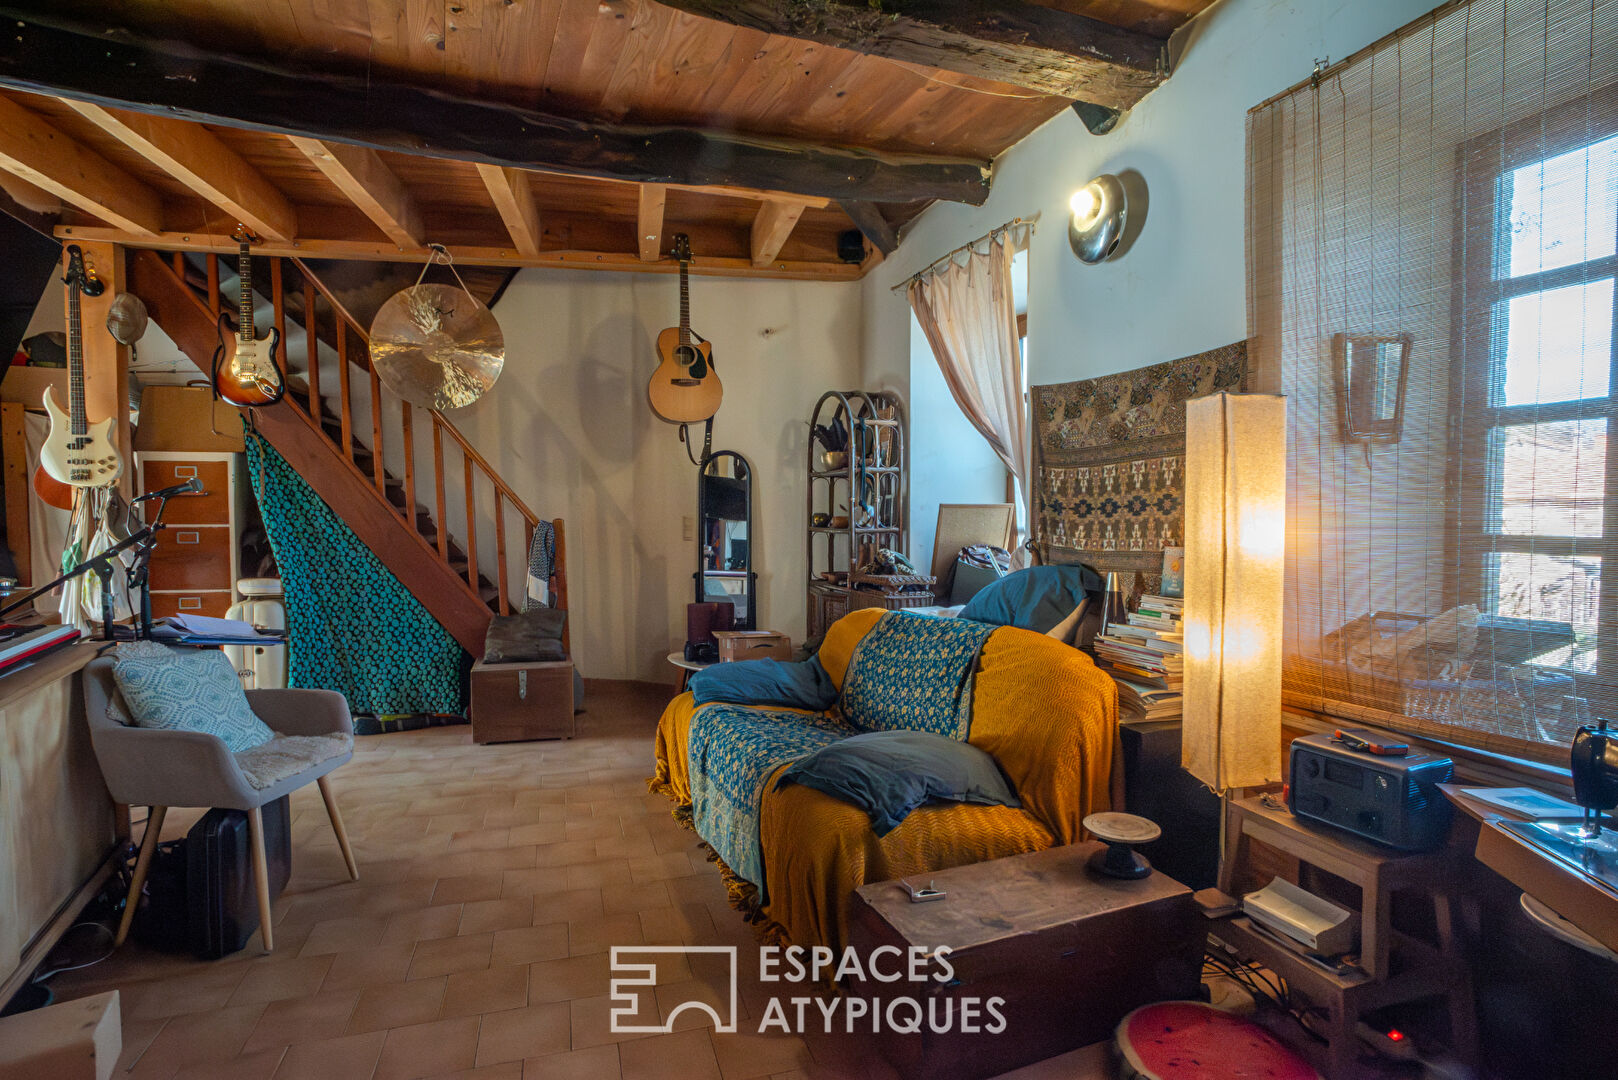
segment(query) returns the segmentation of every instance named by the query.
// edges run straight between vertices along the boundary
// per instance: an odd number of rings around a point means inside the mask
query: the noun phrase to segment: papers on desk
[[[197,644],[279,644],[285,642],[282,636],[262,633],[245,621],[186,614],[180,614],[156,621],[151,628],[152,640],[168,643]]]
[[[1579,818],[1584,813],[1580,807],[1570,802],[1527,787],[1497,788],[1469,787],[1459,789],[1463,794],[1473,799],[1509,813],[1516,817],[1532,821],[1551,819]]]

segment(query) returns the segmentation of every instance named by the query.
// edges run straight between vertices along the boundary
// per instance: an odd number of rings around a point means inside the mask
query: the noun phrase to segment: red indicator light
[[[1397,1029],[1390,1029],[1386,1035],[1389,1041],[1396,1042],[1404,1041],[1405,1036],[1403,1032]]]

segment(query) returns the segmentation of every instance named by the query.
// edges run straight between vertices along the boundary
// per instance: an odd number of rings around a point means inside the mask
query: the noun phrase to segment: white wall
[[[864,351],[867,383],[899,390],[916,403],[931,397],[931,354],[910,348],[910,316],[903,294],[889,288],[946,252],[1013,218],[1042,215],[1029,252],[1029,383],[1039,385],[1118,372],[1195,353],[1243,338],[1247,332],[1244,265],[1245,123],[1247,109],[1309,76],[1315,57],[1339,60],[1433,8],[1435,0],[1222,0],[1182,29],[1174,41],[1174,74],[1103,137],[1090,135],[1069,109],[1000,157],[990,197],[984,207],[937,203],[907,229],[899,250],[865,279]],[[1143,226],[1130,251],[1104,265],[1086,266],[1073,257],[1066,240],[1066,205],[1073,190],[1097,174],[1138,171],[1150,193]],[[918,520],[935,477],[923,476],[918,466],[913,511]],[[975,452],[962,457],[968,474],[980,467]]]
[[[566,519],[574,651],[581,670],[589,677],[671,680],[675,674],[663,657],[684,642],[685,605],[691,600],[696,542],[682,539],[682,519],[695,516],[697,474],[673,428],[650,413],[645,385],[656,365],[655,336],[678,318],[677,277],[541,269],[519,273],[495,309],[508,344],[505,369],[494,389],[476,404],[449,414],[458,427],[540,516]],[[755,564],[760,580],[759,625],[803,638],[805,622],[804,528],[807,415],[821,391],[859,385],[861,289],[859,285],[693,277],[691,284],[692,327],[712,340],[726,399],[715,421],[714,447],[742,452],[754,466]]]

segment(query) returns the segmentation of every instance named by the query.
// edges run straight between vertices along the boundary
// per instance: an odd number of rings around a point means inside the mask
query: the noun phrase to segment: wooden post
[[[129,348],[118,343],[105,328],[113,298],[126,287],[123,246],[100,241],[77,241],[88,266],[106,287],[99,297],[81,296],[86,416],[92,423],[110,416],[115,419],[112,431],[114,441],[124,459],[124,470],[119,482],[120,491],[127,497],[134,491],[134,470],[128,398]],[[64,314],[67,301],[64,288]]]

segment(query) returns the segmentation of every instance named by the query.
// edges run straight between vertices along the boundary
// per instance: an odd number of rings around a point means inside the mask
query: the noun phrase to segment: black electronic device
[[[853,264],[861,263],[866,256],[864,236],[858,229],[851,229],[839,233],[837,243],[838,258],[843,262]]]
[[[1295,815],[1328,824],[1394,848],[1414,851],[1432,849],[1444,841],[1450,821],[1450,803],[1435,786],[1453,779],[1452,760],[1416,750],[1401,756],[1379,755],[1347,745],[1333,734],[1322,733],[1294,739],[1290,747],[1288,806]],[[1354,729],[1357,740],[1380,745],[1400,745],[1398,740],[1380,733]]]

